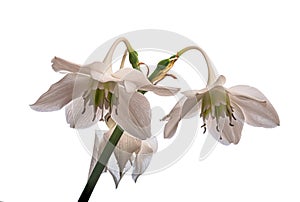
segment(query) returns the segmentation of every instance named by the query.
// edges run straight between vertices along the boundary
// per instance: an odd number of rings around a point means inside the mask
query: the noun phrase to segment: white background
[[[300,174],[299,157],[299,136],[298,71],[300,67],[299,52],[300,48],[300,15],[298,2],[290,0],[278,1],[264,1],[260,0],[244,1],[214,1],[118,1],[19,1],[12,0],[0,2],[0,61],[1,123],[0,146],[0,201],[26,201],[30,202],[51,201],[77,201],[87,179],[90,157],[79,141],[75,131],[69,128],[65,122],[64,111],[48,113],[39,113],[30,109],[28,105],[34,102],[51,84],[60,79],[62,75],[52,72],[50,60],[56,55],[77,63],[83,63],[92,51],[105,41],[122,33],[139,29],[152,28],[174,31],[189,38],[205,49],[219,71],[227,77],[227,86],[246,84],[257,87],[271,100],[281,119],[281,126],[274,129],[255,128],[245,125],[241,142],[236,146],[226,146],[218,145],[214,152],[204,161],[197,161],[204,138],[197,138],[191,149],[181,160],[171,167],[161,172],[141,177],[136,185],[128,175],[122,181],[119,187],[116,191],[111,176],[106,174],[101,177],[90,201],[225,201],[299,201]]]

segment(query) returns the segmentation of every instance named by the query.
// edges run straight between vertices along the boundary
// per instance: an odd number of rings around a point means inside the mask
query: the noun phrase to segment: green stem
[[[79,202],[87,202],[89,199],[95,187],[98,180],[107,164],[109,159],[113,152],[115,147],[119,141],[124,131],[120,126],[117,126],[113,132],[109,140],[105,146],[103,151],[92,172],[84,189],[78,201]]]

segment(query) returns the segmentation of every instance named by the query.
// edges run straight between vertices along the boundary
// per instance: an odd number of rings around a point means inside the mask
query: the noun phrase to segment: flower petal
[[[168,96],[176,94],[179,90],[178,88],[166,87],[153,85],[144,74],[140,71],[134,69],[128,68],[124,68],[120,70],[113,74],[113,77],[117,78],[124,81],[124,85],[127,92],[132,92],[138,90],[147,91],[151,91],[159,95]]]
[[[73,102],[66,106],[65,111],[65,112],[67,123],[69,123],[71,128],[87,128],[96,124],[99,120],[102,114],[102,111],[99,107],[94,118],[94,106],[90,105],[87,104],[85,108],[84,107],[84,101],[82,97],[81,97],[74,100],[73,101]]]
[[[119,79],[112,77],[111,74],[107,73],[106,71],[108,67],[109,66],[101,62],[96,61],[98,62],[95,62],[82,66],[81,70],[80,68],[80,73],[87,75],[89,75],[95,80],[103,83],[111,81],[119,81]]]
[[[97,130],[95,134],[94,145],[93,152],[90,167],[89,172],[89,176],[90,176],[95,166],[98,161],[103,150],[106,144],[107,140],[107,139],[104,137],[109,136],[112,134],[113,130],[109,130],[101,137],[96,133],[98,132]]]
[[[133,166],[132,177],[135,182],[136,182],[139,176],[143,174],[148,167],[150,163],[154,152],[156,152],[157,148],[157,141],[155,137],[154,137],[150,139],[142,142],[141,148],[139,152],[137,153]]]
[[[116,157],[119,168],[119,172],[122,173],[127,163],[131,157],[133,153],[140,149],[141,145],[141,140],[137,139],[130,135],[126,132],[124,132],[118,143],[116,149],[115,147],[114,153],[115,157]]]
[[[118,124],[127,132],[135,137],[141,139],[145,139],[151,136],[151,113],[150,104],[146,98],[140,93],[135,92],[130,94],[120,85],[118,89],[119,93],[119,103],[112,111],[112,117],[114,121]]]
[[[150,84],[148,85],[146,85],[139,87],[139,90],[146,91],[151,91],[156,94],[162,96],[171,96],[176,94],[180,89],[181,88],[168,87],[156,85]]]
[[[222,138],[225,138],[230,143],[238,144],[240,140],[243,127],[245,118],[243,113],[241,109],[236,105],[233,105],[234,113],[236,120],[232,120],[232,122],[233,126],[230,126],[230,122],[229,122],[228,118],[227,118],[224,126],[222,132]]]
[[[48,91],[43,94],[39,98],[34,104],[30,105],[31,108],[37,111],[43,111],[43,112],[59,110],[67,104],[72,100],[72,94],[74,86],[74,82],[76,77],[76,74],[74,74],[70,73],[70,74],[65,75],[61,80],[51,86]]]
[[[51,61],[52,62],[52,66],[53,70],[57,72],[62,71],[64,71],[76,73],[79,71],[80,67],[81,66],[67,61],[63,59],[58,57],[54,57]]]
[[[175,133],[177,129],[179,122],[182,118],[188,118],[192,115],[193,115],[197,112],[199,112],[201,99],[200,97],[203,95],[197,95],[195,96],[184,97],[179,100],[169,114],[162,118],[162,120],[166,120],[168,121],[164,129],[164,138],[172,138]]]
[[[224,135],[222,133],[223,128],[224,130],[225,124],[225,118],[220,118],[219,121],[218,130],[217,127],[217,123],[215,117],[213,120],[210,116],[209,119],[207,121],[206,125],[208,129],[209,134],[211,134],[216,140],[224,145],[229,145],[230,143],[228,139],[229,138],[224,138]]]
[[[208,91],[208,89],[206,88],[199,90],[188,90],[180,93],[186,96],[187,97],[196,96],[197,95],[201,95]]]
[[[270,128],[278,126],[280,123],[278,115],[276,111],[268,99],[257,89],[249,86],[243,85],[238,85],[240,86],[235,86],[229,89],[230,94],[230,98],[241,108],[244,113],[245,117],[245,121],[250,125],[260,127]]]
[[[221,118],[220,117],[218,129],[217,131],[217,124],[216,119],[212,119],[210,118],[207,123],[208,129],[211,135],[222,144],[227,145],[232,144],[230,143],[236,144],[240,141],[242,129],[243,129],[244,119],[245,119],[242,111],[237,105],[233,104],[234,111],[234,115],[236,119],[235,121],[233,118],[232,122],[233,126],[230,125],[229,117]]]

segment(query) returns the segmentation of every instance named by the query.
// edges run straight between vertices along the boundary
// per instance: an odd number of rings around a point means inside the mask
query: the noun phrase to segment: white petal
[[[80,68],[80,73],[91,75],[91,77],[95,80],[103,83],[111,81],[120,81],[120,80],[114,77],[112,77],[112,75],[106,72],[107,68],[109,68],[108,65],[105,64],[101,62],[95,62],[82,66],[81,70]]]
[[[113,120],[117,123],[127,132],[135,137],[141,139],[145,139],[151,136],[151,112],[150,105],[147,99],[142,94],[135,92],[130,94],[126,92],[123,87],[119,86],[119,103],[112,111],[112,116]]]
[[[94,106],[90,105],[87,104],[85,110],[84,109],[84,101],[82,97],[81,97],[74,100],[70,104],[66,106],[65,112],[67,123],[69,123],[71,128],[87,128],[97,123],[99,120],[102,114],[102,109],[98,108],[95,119],[93,121],[94,115]]]
[[[168,121],[165,126],[164,129],[164,138],[169,138],[173,137],[176,132],[180,119],[181,121],[181,117],[182,105],[184,104],[185,98],[183,98],[178,102],[176,104],[169,114],[162,118],[163,121]]]
[[[117,160],[120,172],[123,173],[123,171],[127,163],[131,157],[133,153],[140,149],[141,145],[141,140],[137,139],[130,135],[126,132],[124,132],[117,145],[117,146],[114,151],[114,154]]]
[[[92,79],[89,77],[84,75],[78,74],[76,77],[74,84],[73,95],[73,101],[76,98],[81,97],[84,93],[85,95],[86,91],[95,90],[97,87],[97,82],[96,82]]]
[[[276,111],[270,102],[258,89],[248,86],[242,85],[238,85],[240,86],[235,86],[229,89],[230,94],[230,98],[238,105],[239,105],[243,112],[245,116],[245,120],[248,124],[253,126],[270,128],[278,126],[280,123],[278,115]]]
[[[136,158],[134,162],[132,176],[133,180],[136,182],[139,176],[143,174],[148,167],[150,163],[154,152],[156,151],[157,147],[157,143],[156,138],[151,138],[151,140],[149,141],[143,141],[142,145],[140,150],[136,156]]]
[[[64,71],[71,72],[75,73],[79,71],[80,67],[81,66],[67,61],[58,57],[54,57],[51,61],[52,62],[52,66],[53,70],[57,72],[60,71]]]
[[[166,96],[170,96],[175,94],[181,89],[177,88],[167,87],[153,85],[144,74],[140,71],[133,69],[129,68],[125,68],[120,70],[113,74],[113,77],[117,78],[124,81],[124,85],[127,92],[132,92],[136,90],[149,91],[151,91],[159,95]]]
[[[146,85],[139,87],[139,90],[146,91],[151,91],[156,94],[162,96],[170,96],[174,95],[180,90],[179,88],[169,87],[162,86],[150,84],[148,85]]]
[[[225,145],[229,145],[230,143],[226,137],[225,139],[223,134],[222,136],[222,132],[221,132],[225,126],[225,118],[220,118],[219,122],[221,123],[218,127],[218,131],[217,128],[217,123],[215,118],[213,119],[210,117],[207,121],[206,125],[207,125],[208,130],[209,134],[210,134],[219,142]]]
[[[237,120],[232,119],[232,122],[233,126],[230,126],[230,122],[228,118],[229,117],[224,118],[220,118],[219,123],[220,121],[220,125],[218,126],[219,132],[217,129],[217,124],[216,119],[212,119],[210,118],[207,123],[208,129],[211,135],[217,140],[221,143],[225,145],[229,145],[230,143],[237,144],[240,140],[244,122],[244,117],[243,113],[240,108],[236,105],[233,104],[234,111],[234,115],[236,119]]]
[[[67,104],[72,100],[72,94],[74,86],[74,82],[76,77],[76,74],[70,74],[72,73],[65,75],[61,80],[51,86],[48,91],[43,94],[39,98],[34,104],[30,105],[31,108],[37,111],[45,111],[43,112],[59,110]]]
[[[175,133],[177,129],[179,122],[182,118],[188,118],[194,115],[198,112],[199,112],[200,106],[201,98],[197,96],[201,96],[203,95],[198,95],[196,96],[186,97],[181,98],[176,104],[169,114],[162,119],[163,120],[168,120],[167,124],[165,125],[164,132],[164,138],[172,138]]]
[[[120,80],[131,82],[135,84],[138,88],[145,85],[151,84],[150,82],[144,74],[140,71],[130,68],[124,68],[119,70],[113,74],[111,75],[114,77]]]
[[[187,97],[192,97],[193,96],[200,95],[208,91],[208,89],[206,88],[199,90],[189,90],[182,92],[181,93]]]
[[[103,137],[106,136],[110,136],[113,130],[108,130],[110,131],[106,132],[107,134],[100,137],[99,136],[96,131],[95,135],[94,144],[93,152],[90,167],[89,172],[89,176],[90,176],[95,166],[98,161],[103,150],[106,144],[107,141],[108,140]]]
[[[230,143],[238,144],[240,140],[243,127],[245,118],[243,113],[241,109],[236,105],[233,105],[234,113],[236,120],[233,119],[232,122],[233,126],[231,126],[229,125],[229,121],[227,118],[223,128],[222,135],[223,138],[228,139],[226,140]]]

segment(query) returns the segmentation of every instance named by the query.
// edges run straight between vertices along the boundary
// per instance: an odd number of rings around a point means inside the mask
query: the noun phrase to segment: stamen
[[[146,74],[148,78],[150,70],[150,69],[148,65],[142,62],[139,62],[138,65],[140,68],[140,65],[144,65],[147,69],[147,73]]]
[[[95,121],[96,116],[98,108],[99,107],[94,106],[94,115],[92,121]]]
[[[86,106],[85,104],[82,112],[82,114],[84,114],[86,110]]]
[[[96,114],[95,112],[92,120],[93,121],[95,121],[96,115]]]
[[[233,113],[232,112],[232,117],[235,121],[236,119]]]
[[[206,123],[205,123],[200,127],[203,128],[204,128],[204,130],[203,134],[205,134],[206,130]]]
[[[82,97],[84,101],[83,106],[84,104],[84,110],[83,108],[82,114],[84,114],[86,110],[86,106],[88,102],[88,99],[87,99],[89,95],[89,91],[88,90],[84,92],[82,96]]]
[[[230,121],[229,125],[233,127],[234,126]]]
[[[168,76],[174,78],[172,79],[177,79],[177,77],[175,75],[171,74],[167,74],[164,76]]]
[[[234,112],[234,110],[232,106],[230,106],[232,112]]]
[[[219,133],[220,131],[218,125],[217,124],[216,129]]]
[[[103,117],[104,115],[104,109],[102,109],[101,113],[101,117],[100,121],[104,121]]]
[[[84,103],[83,102],[84,107],[82,113],[83,114],[84,114],[86,110],[86,106],[88,102],[88,101],[87,97],[83,97]]]

